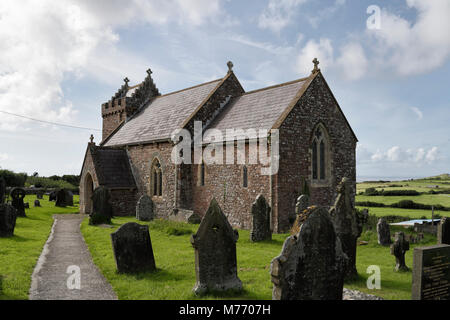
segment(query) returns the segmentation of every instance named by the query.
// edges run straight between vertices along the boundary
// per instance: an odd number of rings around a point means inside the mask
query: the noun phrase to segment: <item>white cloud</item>
[[[437,68],[445,63],[450,55],[450,38],[447,31],[450,30],[450,1],[446,0],[406,0],[407,5],[417,11],[417,17],[414,23],[391,13],[386,10],[382,10],[381,15],[381,29],[375,29],[367,30],[368,34],[372,36],[375,41],[373,48],[375,55],[377,61],[383,69],[389,68],[394,70],[401,75],[408,75],[419,74],[427,72]]]
[[[438,147],[435,146],[427,150],[421,147],[414,149],[404,149],[398,146],[394,146],[384,151],[377,149],[377,151],[373,153],[367,148],[365,146],[357,147],[357,159],[358,163],[395,163],[403,165],[412,164],[417,166],[421,166],[425,164],[430,164],[440,159],[439,151]]]
[[[4,153],[0,153],[0,161],[5,161],[9,159],[9,155]]]
[[[355,80],[359,79],[365,75],[367,71],[368,65],[368,61],[365,54],[364,50],[360,44],[355,42],[351,42],[346,44],[340,48],[340,57],[336,61],[336,66],[340,68],[345,77],[350,80]]]
[[[116,47],[119,39],[116,28],[132,24],[141,23],[162,24],[168,22],[197,26],[221,14],[220,0],[157,0],[151,1],[133,0],[126,3],[120,0],[61,0],[57,1],[45,0],[36,1],[30,0],[17,1],[11,0],[1,0],[0,5],[0,103],[1,110],[49,121],[72,123],[76,120],[77,110],[64,95],[61,83],[70,75],[78,77],[86,74],[105,79],[111,78],[111,74],[123,74],[124,68],[128,74],[138,71],[133,69],[146,63],[125,50]],[[14,131],[21,128],[27,120],[11,116],[2,116],[0,130]]]
[[[419,108],[415,107],[410,107],[410,108],[417,116],[419,120],[423,119],[423,114],[421,110]]]
[[[258,26],[263,29],[268,29],[276,33],[278,33],[284,28],[290,24],[294,15],[296,8],[309,0],[270,0],[267,6],[261,14],[260,14],[258,22]]]
[[[330,6],[325,7],[318,11],[315,11],[313,15],[308,15],[307,18],[308,22],[310,23],[312,27],[317,28],[318,26],[323,20],[331,18],[337,11],[338,9],[346,4],[346,0],[335,0],[334,4]]]

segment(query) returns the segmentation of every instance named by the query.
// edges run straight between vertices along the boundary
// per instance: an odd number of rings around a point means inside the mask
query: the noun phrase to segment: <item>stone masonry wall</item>
[[[311,204],[330,207],[335,197],[336,186],[344,176],[349,178],[353,192],[353,202],[356,189],[356,180],[355,155],[356,141],[353,135],[330,92],[320,73],[315,79],[280,127],[280,168],[278,176],[277,194],[278,198],[279,231],[286,231],[289,227],[288,214],[295,211],[295,200],[301,192],[301,179],[305,178],[310,186]],[[330,159],[331,173],[330,178],[325,185],[312,185],[311,153],[310,148],[313,130],[320,121],[328,131],[330,143]]]
[[[80,181],[80,186],[79,190],[80,192],[79,199],[80,213],[84,214],[85,212],[86,214],[86,205],[85,196],[86,198],[85,192],[86,188],[85,184],[87,175],[90,174],[93,182],[94,189],[99,186],[98,179],[96,174],[92,157],[90,152],[88,150],[85,160],[84,165],[82,169]]]
[[[248,187],[243,187],[243,175],[242,171],[243,165],[239,164],[227,165],[214,164],[212,165],[205,165],[205,186],[199,186],[199,165],[193,165],[193,211],[203,217],[205,214],[213,197],[214,196],[233,227],[245,229],[250,229],[252,224],[251,207],[258,194],[262,194],[270,202],[270,176],[261,175],[261,164],[247,164],[248,174]],[[247,162],[248,163],[249,144],[246,144]],[[224,149],[224,164],[225,162],[225,147]],[[237,153],[235,146],[235,160]]]

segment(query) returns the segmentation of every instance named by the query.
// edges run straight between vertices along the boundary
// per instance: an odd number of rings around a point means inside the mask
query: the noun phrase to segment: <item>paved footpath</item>
[[[94,264],[92,258],[85,242],[81,234],[80,225],[86,215],[74,214],[62,214],[60,215],[54,215],[54,222],[51,234],[45,245],[32,276],[32,282],[29,294],[29,300],[115,300],[117,297],[112,288]],[[80,289],[76,289],[75,272],[67,273],[69,266],[78,266],[80,271]],[[68,285],[73,289],[68,289]]]

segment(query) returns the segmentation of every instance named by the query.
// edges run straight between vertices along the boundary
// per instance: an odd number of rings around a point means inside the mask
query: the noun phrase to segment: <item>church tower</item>
[[[155,85],[151,76],[152,72],[149,68],[147,71],[147,75],[143,82],[135,86],[128,86],[129,79],[125,78],[124,83],[121,87],[109,101],[103,104],[101,109],[103,121],[102,134],[102,140],[104,140],[124,122],[125,122],[142,107],[146,105],[152,98],[161,95]]]

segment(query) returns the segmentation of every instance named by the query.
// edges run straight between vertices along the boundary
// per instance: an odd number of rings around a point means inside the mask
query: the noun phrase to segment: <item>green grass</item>
[[[55,207],[54,202],[49,202],[47,196],[40,200],[41,207],[34,208],[35,195],[30,195],[25,197],[25,202],[29,202],[31,209],[26,209],[26,218],[17,217],[14,236],[10,238],[0,238],[0,277],[1,275],[0,299],[4,300],[23,299],[28,299],[28,293],[31,283],[31,277],[33,270],[51,230],[53,222],[52,215],[59,213],[74,213],[78,212],[78,196],[74,196],[74,200],[76,207],[71,207],[61,208]]]
[[[379,217],[387,216],[392,215],[409,217],[413,219],[422,219],[420,218],[425,217],[430,220],[432,214],[431,210],[407,209],[396,208],[384,207],[370,207],[358,206],[357,209],[364,209],[364,208],[368,209],[370,214],[373,214]],[[441,216],[450,216],[450,211],[440,211],[434,210],[435,215],[439,214]]]
[[[411,200],[418,203],[429,205],[437,205],[439,204],[446,207],[450,207],[450,194],[423,194],[416,196],[370,196],[358,195],[354,198],[356,202],[367,201],[376,202],[385,204],[389,205],[398,202],[402,200]]]
[[[273,285],[270,280],[269,271],[271,260],[281,252],[282,245],[288,234],[274,234],[272,241],[253,243],[249,241],[249,231],[239,230],[240,237],[237,243],[237,252],[238,274],[243,283],[244,291],[240,293],[234,293],[226,295],[209,295],[205,297],[197,297],[191,292],[195,282],[195,272],[194,251],[189,240],[191,234],[196,232],[198,225],[192,225],[162,220],[138,223],[149,225],[153,249],[157,268],[157,272],[131,275],[117,273],[109,234],[114,231],[121,225],[127,222],[137,222],[133,217],[121,217],[113,219],[113,228],[105,228],[88,225],[87,220],[83,221],[81,229],[95,263],[111,284],[120,299],[148,299],[152,300],[167,299],[271,299]],[[369,241],[368,245],[358,246],[357,255],[357,267],[360,275],[357,280],[344,284],[348,288],[355,289],[380,296],[386,299],[410,299],[411,291],[411,272],[398,273],[394,271],[395,263],[395,257],[390,254],[389,247],[378,246],[376,232],[368,231],[361,236],[360,240]],[[369,265],[379,265],[381,270],[381,290],[367,290],[366,282],[369,275],[366,271]],[[434,236],[426,235],[424,241],[419,246],[435,244],[436,240]],[[407,266],[412,267],[412,253],[414,244],[406,255]],[[401,228],[392,228],[392,232],[400,230],[408,233],[412,231]]]
[[[115,231],[119,226],[127,222],[136,222],[135,218],[127,217],[113,218],[113,228],[105,228],[89,225],[87,220],[83,221],[81,229],[94,261],[111,284],[120,299],[200,299],[192,293],[192,289],[195,283],[195,271],[194,250],[190,242],[190,235],[197,231],[198,225],[193,225],[162,220],[157,220],[150,222],[138,222],[149,225],[150,232],[157,270],[153,273],[144,273],[133,275],[117,274],[110,237],[110,233]],[[239,229],[239,239],[237,245],[238,275],[243,283],[244,291],[240,293],[236,293],[221,295],[209,295],[200,298],[203,299],[220,299],[224,298],[237,299],[271,299],[272,284],[270,280],[269,270],[271,260],[280,253],[283,242],[287,235],[277,234],[273,236],[273,240],[260,243],[252,243],[249,239],[249,231]]]

